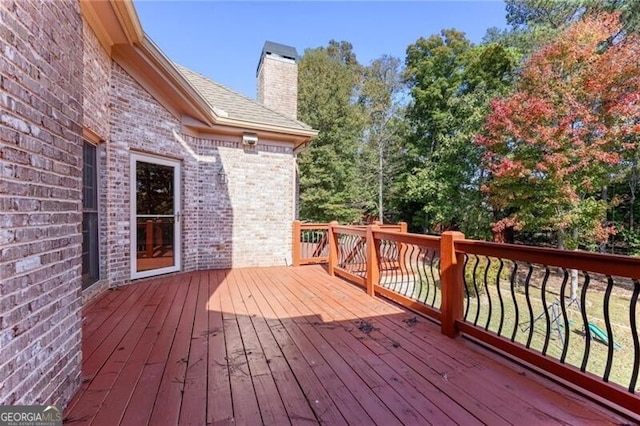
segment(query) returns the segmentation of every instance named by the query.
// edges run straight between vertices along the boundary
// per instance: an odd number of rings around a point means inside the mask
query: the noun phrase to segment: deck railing
[[[640,414],[639,374],[640,352],[638,299],[640,295],[640,259],[627,257],[468,240],[460,232],[446,232],[439,237],[406,233],[406,225],[388,229],[375,225],[364,227],[342,226],[334,222],[326,225],[328,270],[331,275],[339,275],[365,288],[368,294],[383,296],[441,322],[441,332],[453,338],[462,333],[592,393],[636,414]]]
[[[306,264],[327,263],[328,259],[329,246],[328,235],[329,224],[309,223],[302,223],[299,221],[294,221],[293,232],[293,265],[297,266]]]

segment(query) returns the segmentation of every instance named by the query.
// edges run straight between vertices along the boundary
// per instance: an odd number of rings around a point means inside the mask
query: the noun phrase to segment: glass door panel
[[[132,277],[137,278],[179,270],[180,264],[179,201],[179,163],[169,160],[132,154],[132,170],[135,170],[135,176],[132,176],[132,205],[136,206],[132,223],[135,224],[132,237],[132,251],[134,263],[132,267]]]

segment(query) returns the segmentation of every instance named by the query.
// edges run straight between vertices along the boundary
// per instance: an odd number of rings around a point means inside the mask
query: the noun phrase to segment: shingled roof
[[[226,113],[228,118],[244,121],[282,127],[299,130],[312,130],[312,128],[302,122],[286,116],[267,107],[258,102],[215,82],[201,74],[179,65],[175,64],[176,67],[185,78],[200,94],[209,105],[218,115]]]

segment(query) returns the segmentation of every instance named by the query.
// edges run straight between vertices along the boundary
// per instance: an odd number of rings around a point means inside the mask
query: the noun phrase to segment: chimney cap
[[[299,58],[296,48],[291,46],[269,41],[265,41],[260,58],[257,69],[256,74],[257,75],[262,64],[264,57],[268,54],[273,54],[283,58],[289,59],[297,62]]]

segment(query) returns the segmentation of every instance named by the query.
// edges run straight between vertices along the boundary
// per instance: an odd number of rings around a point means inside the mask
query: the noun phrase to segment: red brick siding
[[[107,184],[105,171],[107,166],[105,144],[110,140],[110,93],[112,60],[104,49],[88,24],[83,21],[83,62],[84,66],[83,81],[83,87],[89,89],[84,91],[83,106],[83,126],[97,134],[104,143],[97,146],[98,163],[98,193],[99,243],[99,274],[100,280],[87,289],[83,291],[83,302],[88,302],[108,286],[107,271],[107,252],[105,243],[107,236],[106,212],[107,200]]]
[[[255,151],[248,152],[243,149],[240,139],[218,136],[214,139],[186,138],[195,151],[209,161],[203,161],[198,164],[197,220],[193,225],[193,232],[187,232],[186,238],[197,259],[197,269],[283,265],[291,260],[291,224],[294,218],[294,182],[295,164],[291,146],[273,141],[260,141]],[[219,172],[221,166],[228,180],[226,184],[220,182]]]
[[[246,153],[239,138],[214,136],[210,139],[182,137],[196,155],[203,156],[198,162],[175,138],[172,131],[181,132],[180,123],[155,99],[118,65],[114,65],[112,72],[111,111],[111,138],[106,147],[108,159],[107,218],[108,276],[112,285],[119,285],[130,281],[130,206],[129,197],[130,161],[129,150],[137,150],[182,160],[182,248],[183,270],[253,266],[284,265],[291,253],[291,222],[294,217],[294,179],[295,165],[291,146],[273,141],[261,141],[255,151]],[[229,183],[221,184],[218,175],[221,163]]]
[[[83,87],[87,88],[84,93],[83,104],[84,115],[83,118],[83,125],[99,135],[103,140],[107,141],[109,133],[109,91],[111,75],[111,59],[100,43],[88,24],[84,21],[83,26],[83,62],[84,66],[83,81]]]
[[[0,251],[0,404],[65,404],[78,386],[80,373],[81,245],[82,91],[82,25],[78,2],[7,1],[0,2],[0,88],[0,177]]]
[[[111,73],[112,79],[110,97],[111,112],[110,141],[106,144],[107,168],[107,212],[106,216],[107,226],[106,244],[108,261],[107,274],[111,285],[120,285],[130,281],[131,268],[130,257],[130,220],[131,216],[130,193],[130,150],[136,150],[182,160],[183,176],[196,166],[191,157],[186,157],[181,146],[173,137],[173,130],[180,131],[180,123],[154,98],[121,67],[114,62]],[[195,181],[183,179],[183,195],[195,193],[190,187]],[[183,259],[184,270],[191,270],[195,268],[195,260]],[[188,214],[183,211],[186,223]]]

